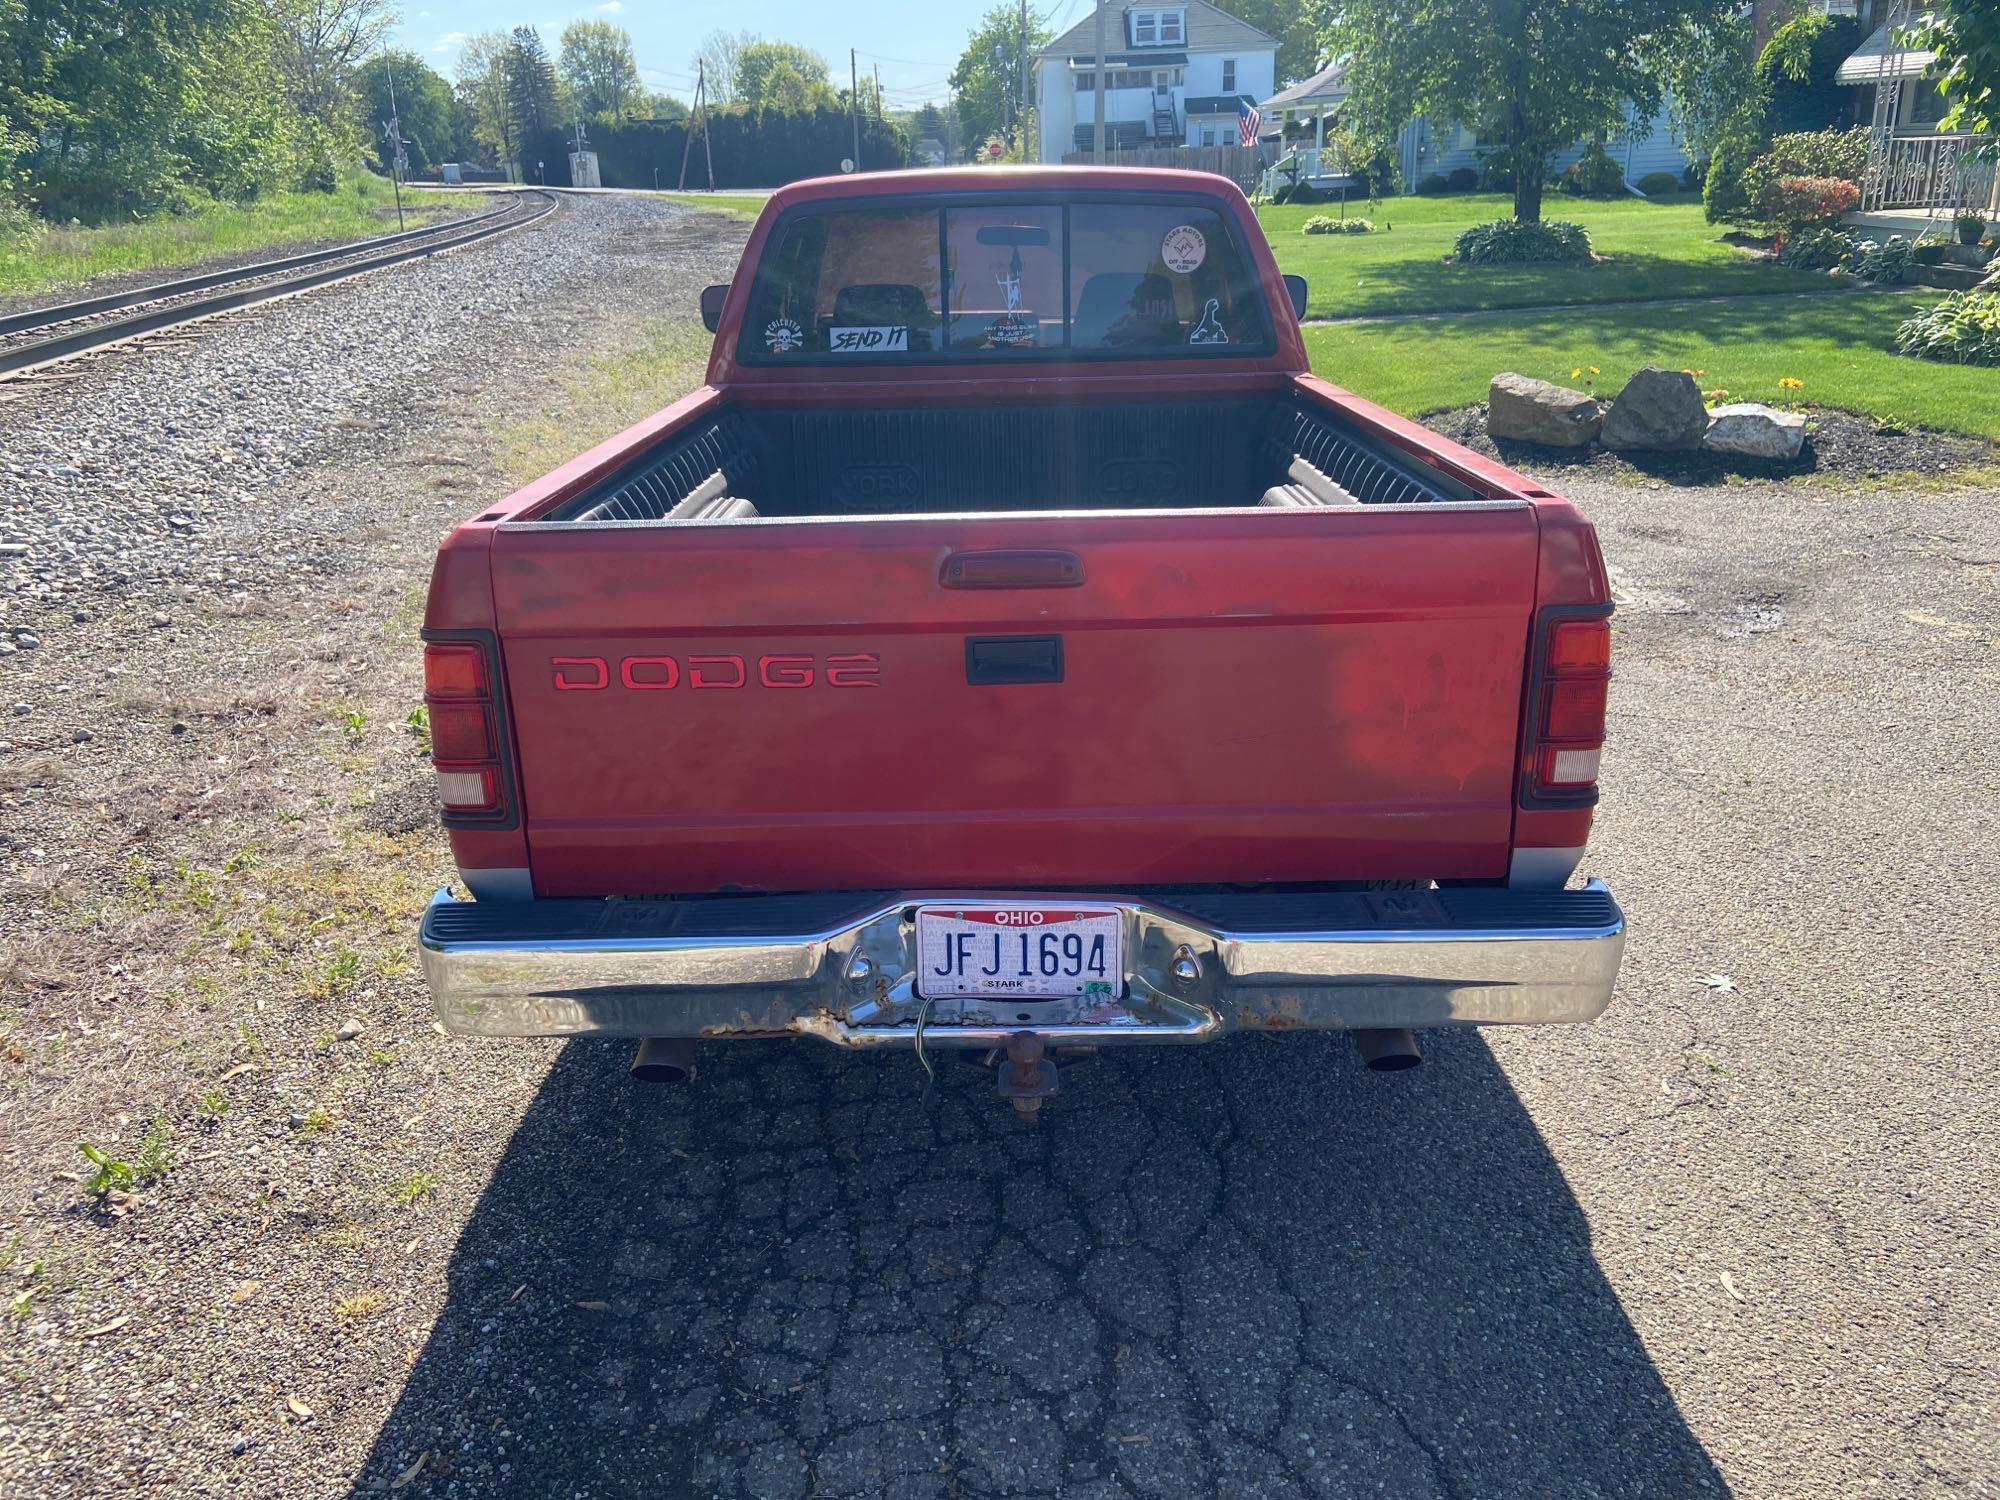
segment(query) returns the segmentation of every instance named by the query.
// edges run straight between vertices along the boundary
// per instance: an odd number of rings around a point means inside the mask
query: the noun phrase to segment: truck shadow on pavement
[[[1428,1034],[1426,1067],[1403,1075],[1367,1075],[1340,1036],[1243,1037],[1215,1047],[1113,1053],[1072,1070],[1037,1124],[1023,1125],[992,1098],[988,1076],[947,1062],[928,1106],[913,1056],[846,1055],[809,1043],[704,1047],[691,1089],[632,1084],[624,1045],[573,1041],[553,1065],[453,1253],[447,1304],[354,1486],[372,1494],[430,1455],[402,1494],[941,1497],[974,1494],[1231,1497],[1531,1495],[1664,1497],[1726,1494],[1593,1259],[1586,1222],[1535,1127],[1477,1034]]]

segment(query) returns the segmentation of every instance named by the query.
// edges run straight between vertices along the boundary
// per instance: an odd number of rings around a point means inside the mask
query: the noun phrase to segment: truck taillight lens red
[[[1539,678],[1533,698],[1528,793],[1568,801],[1594,796],[1605,732],[1610,674],[1610,621],[1598,615],[1578,618],[1573,614],[1544,620],[1544,635],[1537,655]]]
[[[507,785],[503,769],[495,685],[497,678],[486,646],[478,641],[444,641],[425,645],[425,686],[433,760],[441,799],[447,814],[472,815],[476,822],[507,814]]]
[[[426,646],[424,657],[426,697],[432,700],[474,700],[487,698],[487,677],[484,651],[479,645],[468,643],[434,643]]]

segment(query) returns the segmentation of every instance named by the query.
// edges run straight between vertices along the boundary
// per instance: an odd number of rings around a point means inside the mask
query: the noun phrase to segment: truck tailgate
[[[538,894],[557,896],[757,890],[1086,886],[1504,876],[1507,872],[1523,674],[1535,591],[1537,521],[1525,502],[1395,507],[773,521],[710,525],[505,524],[493,536],[493,584],[524,815]]]

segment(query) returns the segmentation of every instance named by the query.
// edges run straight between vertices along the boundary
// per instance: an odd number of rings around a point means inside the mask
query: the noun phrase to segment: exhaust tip
[[[1388,1029],[1360,1029],[1352,1033],[1362,1061],[1370,1071],[1381,1073],[1406,1071],[1418,1067],[1422,1061],[1422,1054],[1410,1030],[1406,1028]]]
[[[656,1084],[686,1084],[693,1079],[695,1071],[694,1051],[695,1043],[692,1038],[645,1038],[640,1042],[630,1067],[631,1076],[637,1081]]]

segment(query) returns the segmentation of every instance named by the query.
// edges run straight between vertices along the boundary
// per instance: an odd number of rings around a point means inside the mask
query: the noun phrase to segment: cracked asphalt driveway
[[[1434,1041],[1429,1066],[1408,1078],[1362,1074],[1343,1040],[1298,1037],[1103,1058],[1075,1068],[1038,1125],[1018,1124],[975,1069],[950,1066],[928,1106],[909,1057],[842,1057],[812,1046],[715,1048],[693,1089],[641,1089],[622,1077],[623,1053],[571,1043],[537,1095],[459,1245],[448,1303],[378,1448],[377,1475],[401,1471],[423,1447],[464,1462],[463,1481],[501,1476],[521,1493],[923,1497],[983,1493],[1160,1497],[1526,1494],[1562,1473],[1569,1494],[1689,1494],[1720,1488],[1597,1266],[1579,1206],[1485,1044],[1470,1036]]]
[[[1599,837],[1586,864],[1624,898],[1634,926],[1617,1002],[1593,1027],[1426,1036],[1423,1069],[1369,1076],[1339,1037],[1245,1037],[1211,1048],[1110,1053],[1073,1071],[1036,1125],[1019,1124],[971,1069],[947,1069],[930,1104],[911,1057],[844,1056],[814,1044],[706,1047],[692,1089],[632,1085],[622,1047],[570,1042],[547,1072],[509,1051],[525,1112],[457,1246],[446,1304],[359,1481],[379,1486],[431,1451],[442,1493],[920,1496],[1799,1496],[2000,1494],[1994,1003],[1995,576],[2000,530],[1992,495],[1902,495],[1900,509],[1810,488],[1670,489],[1579,485],[1619,572],[1618,681]],[[1746,604],[1772,615],[1771,629],[1741,630]]]

